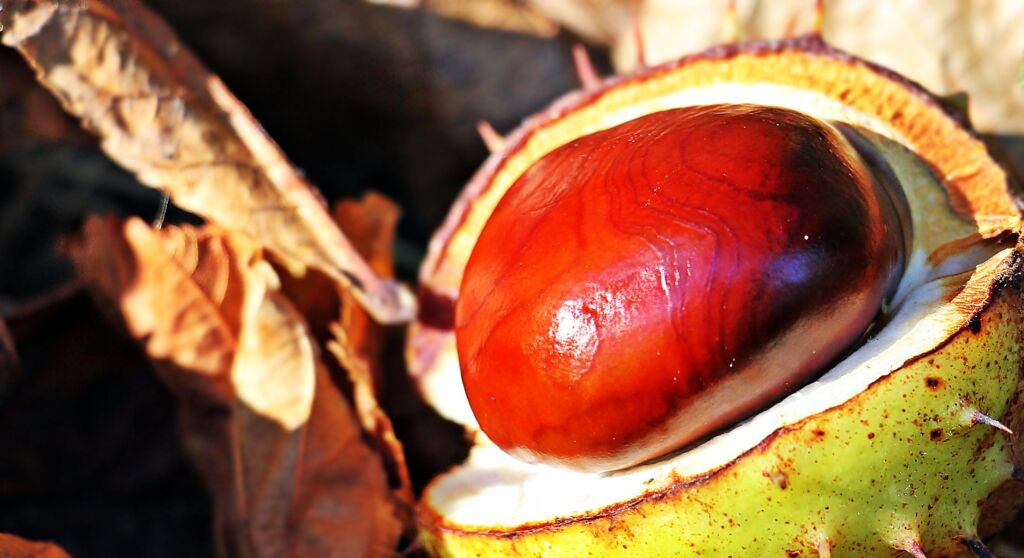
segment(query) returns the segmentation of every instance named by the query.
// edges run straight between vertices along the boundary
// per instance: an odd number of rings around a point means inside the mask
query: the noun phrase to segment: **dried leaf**
[[[360,344],[366,344],[363,350],[375,361],[379,360],[383,329],[358,305],[354,299],[327,277],[316,273],[308,273],[299,278],[286,274],[281,274],[282,290],[303,316],[319,340],[324,341],[333,336],[329,331],[329,325],[341,318],[350,332],[350,336]],[[335,204],[332,213],[332,218],[351,241],[354,247],[379,277],[392,278],[395,272],[392,258],[395,230],[400,212],[398,206],[386,196],[370,191],[360,200],[342,200]]]
[[[377,319],[385,322],[406,321],[413,313],[413,302],[407,290],[376,277],[331,220],[320,197],[267,136],[245,107],[176,38],[173,33],[158,17],[135,0],[0,0],[3,42],[18,49],[35,68],[40,80],[59,98],[65,107],[98,133],[107,155],[134,173],[144,183],[167,192],[178,205],[203,216],[226,229],[240,232],[270,248],[298,271],[305,266],[317,268],[348,287]]]
[[[523,117],[576,84],[571,55],[563,36],[551,39],[478,27],[424,10],[402,9],[359,1],[292,0],[284,1],[250,0],[204,1],[150,0],[146,3],[166,18],[186,43],[223,77],[273,134],[299,166],[308,171],[330,199],[357,194],[367,185],[383,188],[403,205],[403,236],[417,244],[426,239],[444,217],[450,203],[473,168],[486,156],[474,126],[483,118],[502,131],[512,129]],[[420,258],[413,243],[396,256],[402,269],[414,272]],[[273,36],[273,48],[261,48]]]
[[[252,243],[208,227],[201,229],[170,227],[157,233],[137,219],[122,224],[94,219],[87,223],[83,239],[71,252],[82,274],[98,291],[119,304],[130,332],[142,341],[166,383],[179,395],[183,442],[215,498],[220,555],[233,557],[292,556],[391,556],[403,528],[379,456],[364,443],[352,410],[329,378],[301,316],[279,290],[277,275]]]
[[[392,5],[400,7],[425,9],[446,17],[465,21],[481,27],[505,31],[531,34],[543,37],[554,37],[558,32],[560,26],[528,4],[514,0],[474,0],[470,2],[463,0],[369,0],[373,3]]]
[[[377,449],[388,458],[388,464],[398,484],[397,493],[402,500],[412,505],[414,497],[403,447],[396,435],[391,421],[381,408],[377,395],[382,388],[382,352],[384,348],[385,332],[347,293],[341,293],[341,315],[339,321],[330,325],[332,339],[326,345],[346,372],[353,387],[353,399],[356,413],[365,431],[369,433]],[[393,277],[393,248],[396,225],[400,215],[399,207],[385,196],[371,192],[358,201],[345,200],[335,205],[333,214],[340,227],[352,239],[354,246],[381,277]]]
[[[593,43],[610,45],[616,41],[618,37],[629,30],[631,24],[630,17],[636,6],[641,3],[636,0],[528,0],[529,4],[542,13],[584,38]],[[705,5],[712,4],[705,1]]]
[[[61,548],[54,544],[43,542],[33,542],[11,535],[0,533],[0,558],[68,558],[68,556]]]
[[[335,323],[332,328],[335,339],[328,343],[328,348],[335,356],[348,375],[353,387],[353,397],[357,416],[364,429],[370,434],[376,448],[387,457],[389,467],[397,482],[396,496],[410,509],[415,499],[403,446],[396,434],[391,420],[381,408],[374,385],[374,374],[371,362],[365,354],[359,352],[351,341],[344,328]]]
[[[332,217],[345,234],[350,238],[355,248],[375,272],[383,277],[392,277],[394,273],[392,254],[397,223],[401,215],[401,210],[395,202],[382,194],[371,191],[365,194],[361,200],[342,200],[333,207]]]
[[[366,260],[374,271],[381,277],[390,278],[394,276],[393,253],[396,226],[400,215],[400,209],[393,201],[380,194],[369,192],[360,201],[344,200],[335,205],[332,216],[351,241],[356,249]],[[384,335],[383,329],[346,293],[342,293],[341,312],[339,321],[355,351],[371,364],[373,381],[372,386],[380,387],[380,360]]]
[[[341,369],[336,372],[343,375],[342,383],[350,388],[356,416],[374,447],[384,458],[398,497],[410,511],[414,498],[403,447],[395,434],[391,421],[380,406],[377,395],[383,387],[383,372],[382,355],[387,335],[385,328],[372,319],[352,296],[313,273],[298,279],[283,275],[282,290],[311,325],[317,337],[334,355]],[[400,213],[398,206],[384,195],[369,191],[361,200],[342,200],[333,207],[333,215],[337,223],[377,274],[387,279],[394,274],[392,257],[396,226]]]

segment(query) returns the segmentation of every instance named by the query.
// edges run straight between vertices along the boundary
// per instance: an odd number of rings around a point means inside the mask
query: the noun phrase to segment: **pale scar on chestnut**
[[[466,394],[482,429],[498,446],[520,459],[589,471],[608,471],[634,465],[678,449],[749,416],[813,379],[860,339],[900,280],[912,241],[907,202],[884,162],[868,153],[855,128],[834,125],[791,110],[750,105],[712,105],[661,111],[576,139],[539,159],[516,181],[489,217],[467,265],[455,311],[456,339]]]

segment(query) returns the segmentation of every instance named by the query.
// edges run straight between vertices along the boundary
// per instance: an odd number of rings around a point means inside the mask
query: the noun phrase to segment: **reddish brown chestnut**
[[[682,108],[656,113],[572,141],[538,160],[511,187],[485,225],[467,266],[456,308],[456,337],[465,390],[481,428],[499,446],[520,459],[589,471],[608,471],[630,466],[676,450],[750,415],[814,378],[862,336],[900,279],[909,247],[910,225],[902,192],[889,180],[884,165],[856,151],[858,133],[786,109],[739,105]]]

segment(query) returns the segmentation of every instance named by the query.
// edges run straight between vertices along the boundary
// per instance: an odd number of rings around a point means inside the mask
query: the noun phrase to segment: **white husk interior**
[[[840,120],[885,137],[868,137],[877,144],[889,144],[886,154],[908,195],[915,234],[908,266],[893,302],[891,319],[881,331],[814,383],[808,385],[767,410],[688,451],[655,464],[606,475],[574,473],[520,462],[506,455],[477,431],[478,442],[466,463],[438,479],[426,494],[426,502],[444,515],[449,523],[469,527],[502,528],[591,513],[668,485],[680,478],[698,477],[716,469],[746,452],[778,429],[848,401],[879,378],[901,367],[905,362],[936,347],[964,323],[970,310],[950,303],[952,296],[969,280],[976,266],[996,266],[1009,251],[996,252],[992,245],[981,242],[939,262],[929,262],[929,256],[945,243],[971,237],[977,230],[974,225],[937,208],[947,208],[946,193],[928,169],[907,150],[893,146],[891,140],[905,144],[885,123],[857,112],[821,94],[770,84],[735,86],[722,85],[686,90],[607,115],[593,128],[604,129],[657,110],[690,105],[749,102],[793,108],[827,120]],[[433,401],[472,429],[475,425],[461,387],[454,351],[445,351],[454,373],[434,378],[437,385],[424,388]]]

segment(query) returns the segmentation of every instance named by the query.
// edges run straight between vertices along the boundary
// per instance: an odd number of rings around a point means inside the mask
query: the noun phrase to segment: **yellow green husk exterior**
[[[1007,279],[1020,273],[1020,260],[1014,255],[1001,271],[1005,285],[993,290],[991,299],[949,342],[883,378],[849,402],[779,432],[737,460],[701,480],[681,482],[669,490],[641,496],[637,500],[589,518],[573,518],[521,529],[491,532],[468,532],[435,518],[422,533],[429,552],[444,557],[525,556],[564,557],[774,557],[820,556],[821,545],[829,546],[832,556],[872,557],[901,555],[900,547],[918,536],[929,557],[963,555],[966,551],[959,538],[975,536],[983,501],[1011,477],[1010,437],[993,426],[972,425],[963,418],[967,408],[1017,423],[1021,381],[1022,303],[1019,285]]]

